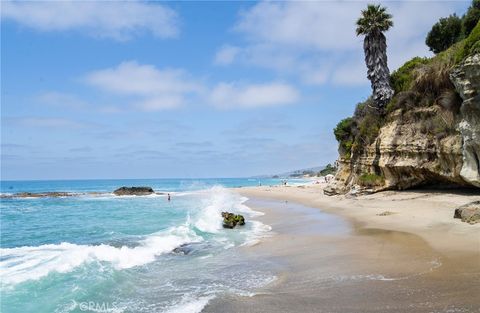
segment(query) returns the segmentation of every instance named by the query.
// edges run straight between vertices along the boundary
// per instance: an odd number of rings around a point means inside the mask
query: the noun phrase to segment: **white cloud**
[[[118,95],[127,96],[131,96],[135,99],[133,105],[138,108],[147,111],[176,108],[184,104],[188,96],[192,94],[198,93],[202,90],[202,86],[191,78],[185,71],[178,69],[167,69],[161,70],[152,65],[142,65],[134,61],[120,63],[117,67],[104,69],[89,73],[85,78],[86,82],[104,91]]]
[[[238,48],[232,61],[272,69],[280,73],[300,78],[305,84],[319,84],[330,83],[344,85],[368,84],[363,63],[363,38],[355,36],[355,22],[367,2],[320,1],[307,1],[275,2],[265,1],[254,5],[241,13],[234,29],[244,36],[245,44]],[[452,2],[419,2],[415,1],[387,2],[383,3],[393,15],[394,27],[387,33],[389,65],[393,71],[409,59],[417,55],[426,56],[431,55],[424,43],[426,34],[437,20],[454,12],[456,4]]]
[[[40,101],[45,104],[60,107],[65,107],[77,109],[84,108],[88,106],[86,102],[80,99],[76,96],[72,94],[65,93],[53,91],[43,93],[36,98]]]
[[[295,88],[285,83],[276,82],[249,84],[219,82],[211,88],[201,81],[194,78],[182,69],[159,69],[152,65],[143,65],[133,61],[121,62],[117,67],[103,69],[91,72],[84,77],[85,82],[108,94],[120,96],[126,99],[131,107],[145,111],[151,111],[177,108],[192,103],[208,103],[219,109],[234,108],[254,108],[289,104],[299,100],[299,95]]]
[[[248,35],[251,40],[281,45],[293,45],[298,47],[325,50],[350,48],[355,45],[354,23],[362,6],[360,3],[318,2],[306,2],[261,2],[249,10],[241,14],[241,18],[235,29]]]
[[[155,3],[151,3],[132,1],[119,2],[115,1],[83,1],[64,0],[60,1],[20,1],[16,2],[10,1],[2,1],[2,8],[1,13],[2,19],[12,20],[22,25],[41,31],[68,31],[72,30],[83,31],[94,37],[109,38],[121,41],[127,40],[142,32],[150,32],[155,36],[161,38],[168,38],[177,36],[179,31],[178,18],[176,12],[166,6]]]
[[[23,117],[21,118],[17,117],[7,118],[7,123],[11,123],[15,126],[29,127],[50,128],[60,128],[64,129],[79,128],[86,128],[90,127],[97,126],[93,124],[80,122],[69,119],[63,118],[57,118],[35,117]]]
[[[227,65],[232,63],[239,52],[241,50],[237,47],[229,45],[225,45],[217,52],[215,56],[214,63],[218,65]]]
[[[213,89],[210,95],[210,99],[213,105],[220,109],[243,108],[247,108],[268,107],[289,104],[298,100],[299,96],[296,89],[289,85],[282,83],[272,82],[274,83],[270,83],[251,85],[242,85],[235,83],[218,83]]]

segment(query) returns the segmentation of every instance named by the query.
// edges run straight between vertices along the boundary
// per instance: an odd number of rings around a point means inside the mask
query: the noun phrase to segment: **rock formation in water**
[[[127,187],[123,186],[115,190],[113,193],[118,196],[133,195],[139,196],[140,195],[149,195],[154,193],[154,190],[150,187]]]
[[[43,198],[50,197],[54,198],[61,197],[70,197],[82,195],[78,193],[64,192],[42,192],[38,193],[26,192],[20,192],[22,193],[8,194],[4,194],[0,195],[0,198]]]
[[[243,216],[241,215],[236,215],[232,213],[226,212],[222,212],[223,223],[223,227],[232,229],[237,225],[245,225],[245,220]]]

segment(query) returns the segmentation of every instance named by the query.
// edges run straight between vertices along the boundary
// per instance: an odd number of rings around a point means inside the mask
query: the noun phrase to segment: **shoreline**
[[[445,253],[452,252],[462,252],[478,254],[480,261],[480,223],[472,225],[453,218],[455,208],[473,201],[480,201],[480,193],[470,190],[457,191],[453,190],[419,190],[397,191],[385,191],[363,196],[351,197],[343,195],[329,196],[323,194],[324,185],[315,185],[287,186],[267,186],[234,188],[233,190],[248,198],[260,198],[294,202],[348,219],[366,228],[375,228],[412,233],[423,238],[434,248]]]
[[[306,184],[306,186],[246,187],[233,189],[249,199],[246,204],[253,210],[266,213],[256,219],[271,226],[274,235],[263,239],[253,247],[245,247],[245,253],[272,261],[280,267],[276,281],[259,290],[253,298],[230,295],[210,301],[201,312],[340,312],[479,312],[480,300],[476,296],[480,291],[480,224],[472,225],[453,219],[454,208],[469,202],[479,200],[480,195],[447,191],[418,191],[386,192],[353,198],[323,195],[322,186]],[[385,211],[395,212],[390,215],[378,216]]]

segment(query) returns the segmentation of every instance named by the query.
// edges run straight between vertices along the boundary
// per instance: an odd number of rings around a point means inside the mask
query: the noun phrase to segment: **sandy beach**
[[[239,188],[238,192],[249,198],[248,205],[254,209],[266,213],[259,220],[272,226],[273,235],[260,241],[256,246],[244,248],[251,257],[269,261],[279,268],[277,280],[251,297],[231,297],[212,300],[202,312],[480,312],[480,224],[470,225],[453,218],[454,208],[472,201],[480,200],[479,192],[465,190],[461,191],[419,190],[399,192],[391,191],[357,197],[337,196],[327,196],[322,193],[322,185],[301,186],[274,186]]]

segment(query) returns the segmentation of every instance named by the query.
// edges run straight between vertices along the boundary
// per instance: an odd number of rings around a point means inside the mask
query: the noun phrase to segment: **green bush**
[[[336,139],[339,143],[340,147],[340,153],[344,155],[345,157],[349,158],[351,153],[351,149],[353,142],[353,130],[355,122],[353,118],[349,117],[340,121],[337,125],[334,130],[334,134]]]
[[[471,5],[465,14],[460,18],[454,14],[446,18],[442,18],[435,24],[427,35],[426,42],[427,46],[436,54],[446,50],[454,44],[470,36],[475,30],[480,20],[480,0],[473,0]],[[473,52],[471,48],[474,47],[476,52],[480,51],[478,40],[478,33],[476,38],[471,38],[469,43],[466,47],[465,52],[462,48],[461,54],[457,60],[460,61]]]
[[[480,20],[480,0],[473,0],[472,3],[467,12],[463,17],[462,20],[462,32],[464,37],[466,38],[472,31]]]
[[[449,76],[454,63],[444,62],[439,58],[435,58],[427,65],[425,65],[415,70],[414,77],[414,83],[412,86],[411,90],[421,94],[425,98],[429,98],[434,101],[443,91],[455,89],[451,81]]]
[[[351,131],[353,123],[353,118],[349,117],[344,119],[339,122],[334,130],[334,134],[337,141],[342,141],[346,139],[351,135]]]
[[[379,130],[383,123],[383,115],[379,112],[371,98],[370,98],[365,101],[357,104],[354,114],[353,119],[354,117],[356,127],[353,132],[354,138],[353,144],[357,148],[362,148],[373,143],[378,135]]]
[[[480,53],[480,22],[478,22],[469,35],[465,40],[460,43],[455,52],[455,62],[458,63],[460,62],[468,56],[476,53]]]
[[[412,109],[416,107],[423,106],[425,105],[425,100],[418,92],[408,90],[400,92],[393,97],[391,101],[387,105],[386,110],[387,114],[391,113],[396,110],[401,108],[402,113],[406,110]]]
[[[356,139],[360,144],[365,145],[369,145],[373,143],[376,139],[379,133],[379,131],[382,125],[382,116],[379,114],[371,113],[366,115],[360,122],[358,128],[358,135]]]
[[[403,65],[392,73],[390,79],[391,85],[396,94],[402,91],[405,91],[409,89],[413,81],[413,70],[419,66],[423,65],[428,63],[430,59],[428,58],[415,57],[408,61]]]
[[[384,177],[381,176],[373,173],[364,173],[358,177],[358,181],[357,181],[361,186],[368,187],[372,187],[379,186],[383,185],[385,181]]]
[[[373,143],[377,137],[384,120],[382,114],[379,113],[371,98],[370,98],[365,101],[357,104],[354,115],[353,117],[345,119],[339,122],[334,130],[335,137],[339,143],[340,148],[339,151],[341,155],[348,159],[351,157],[352,153],[359,153],[367,146]]]
[[[460,40],[462,35],[462,20],[454,14],[446,18],[440,18],[439,22],[435,23],[432,28],[427,35],[425,43],[430,49],[430,50],[436,54],[445,50],[449,48],[453,44]]]

